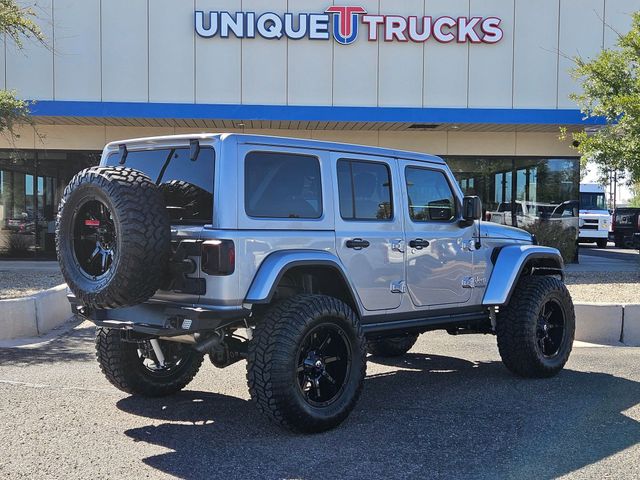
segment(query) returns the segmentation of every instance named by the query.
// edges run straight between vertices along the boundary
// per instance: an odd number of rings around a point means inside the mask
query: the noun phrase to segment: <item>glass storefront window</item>
[[[65,187],[75,173],[99,162],[100,152],[45,152],[0,150],[0,257],[25,258],[55,258],[55,218],[57,207]]]
[[[578,210],[580,173],[579,158],[499,157],[447,157],[447,161],[458,181],[465,195],[478,195],[483,203],[483,212],[485,220],[505,225],[532,230],[543,228],[547,231],[561,233],[555,237],[563,236],[567,243],[574,243],[578,233]]]

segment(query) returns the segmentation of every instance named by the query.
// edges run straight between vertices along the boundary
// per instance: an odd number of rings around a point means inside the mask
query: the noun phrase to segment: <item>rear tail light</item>
[[[205,274],[218,276],[231,275],[235,269],[235,246],[232,240],[207,240],[202,245],[201,268]]]

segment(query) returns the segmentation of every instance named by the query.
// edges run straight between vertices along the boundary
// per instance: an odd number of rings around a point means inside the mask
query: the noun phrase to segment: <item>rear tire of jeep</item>
[[[608,240],[606,239],[600,239],[595,243],[597,243],[597,247],[603,249],[607,248],[608,244]]]
[[[361,393],[366,372],[366,342],[357,316],[348,305],[332,297],[317,295],[298,295],[287,299],[272,307],[258,323],[248,349],[247,379],[251,396],[258,409],[275,423],[294,432],[312,433],[325,431],[337,426],[345,420],[354,407]]]
[[[163,369],[147,364],[149,360],[141,357],[138,350],[145,345],[123,340],[123,331],[114,329],[98,328],[96,332],[95,344],[97,360],[103,373],[109,382],[121,391],[134,395],[149,397],[160,397],[174,394],[186,387],[194,378],[203,362],[203,355],[194,350],[187,345],[173,342],[160,342],[168,366]]]
[[[564,283],[556,278],[540,276],[528,276],[519,281],[507,306],[502,307],[497,317],[497,339],[499,351],[504,364],[514,374],[528,378],[544,378],[556,375],[565,365],[570,355],[575,334],[575,314],[572,299]]]
[[[395,357],[405,355],[414,345],[418,338],[418,334],[409,334],[400,336],[384,338],[375,340],[371,340],[367,342],[367,349],[370,354],[374,356],[385,357]]]
[[[56,227],[56,245],[59,261],[64,278],[72,291],[81,302],[94,308],[115,308],[139,304],[153,296],[163,282],[169,259],[171,237],[169,220],[161,192],[149,177],[139,171],[122,167],[92,167],[79,172],[65,189],[58,213]]]

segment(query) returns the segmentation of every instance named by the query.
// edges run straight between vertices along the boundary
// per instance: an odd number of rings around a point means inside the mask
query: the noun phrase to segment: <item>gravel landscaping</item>
[[[23,297],[35,294],[43,290],[50,289],[65,282],[60,272],[53,271],[49,272],[35,271],[31,272],[2,270],[0,266],[0,300],[14,298]]]
[[[584,302],[610,303],[625,304],[640,304],[640,272],[571,272],[566,275],[565,281],[575,303]]]

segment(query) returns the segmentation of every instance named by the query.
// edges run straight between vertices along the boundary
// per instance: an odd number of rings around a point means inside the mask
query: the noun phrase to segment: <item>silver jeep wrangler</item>
[[[398,356],[408,352],[422,332],[441,329],[453,335],[472,333],[496,334],[501,358],[508,369],[521,377],[549,377],[563,369],[571,351],[575,328],[574,307],[563,281],[563,261],[557,249],[542,247],[525,231],[480,221],[483,207],[477,197],[464,197],[444,160],[428,155],[379,148],[230,133],[149,138],[110,143],[104,150],[100,166],[80,171],[66,188],[57,219],[57,248],[60,265],[72,293],[69,298],[75,313],[97,324],[96,345],[98,361],[107,379],[119,389],[134,395],[161,396],[176,393],[192,381],[207,353],[214,366],[222,368],[246,358],[250,397],[271,420],[293,431],[319,432],[339,425],[355,406],[365,379],[367,353],[376,356]]]

